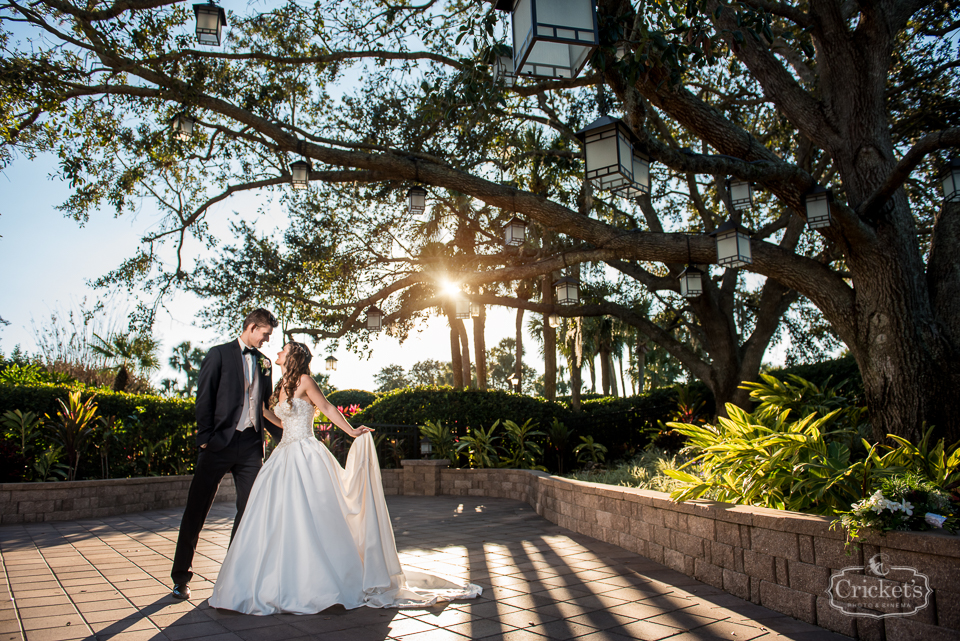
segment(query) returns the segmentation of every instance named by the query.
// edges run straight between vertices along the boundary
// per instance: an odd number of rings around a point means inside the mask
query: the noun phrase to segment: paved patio
[[[359,641],[464,641],[471,639],[529,641],[579,639],[584,641],[750,639],[840,640],[844,637],[747,602],[622,549],[560,528],[538,516],[526,503],[485,497],[388,497],[402,563],[410,567],[470,580],[483,586],[485,592],[479,600],[445,604],[422,610],[329,609],[317,615],[257,617],[215,610],[205,605],[226,550],[234,508],[215,503],[199,546],[191,602],[180,602],[169,596],[169,572],[181,510],[163,510],[97,520],[0,527],[0,558],[3,568],[0,641],[66,641],[71,639],[257,641],[304,639]]]

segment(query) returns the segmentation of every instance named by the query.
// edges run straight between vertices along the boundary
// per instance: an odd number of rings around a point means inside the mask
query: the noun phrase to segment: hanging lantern
[[[371,306],[366,312],[366,325],[368,330],[373,331],[380,331],[382,328],[382,321],[383,313],[375,306]]]
[[[549,78],[575,78],[584,67],[599,43],[594,0],[493,0],[498,10],[512,12],[513,60],[517,76],[528,75]]]
[[[731,205],[734,210],[742,210],[747,209],[753,206],[753,189],[752,184],[748,181],[743,181],[736,178],[731,178],[726,180],[726,186],[730,197]]]
[[[830,204],[832,200],[832,191],[819,185],[817,185],[804,196],[804,201],[807,218],[807,224],[809,229],[813,230],[830,226],[832,218],[830,208]]]
[[[300,160],[295,162],[291,163],[290,168],[292,176],[291,178],[291,182],[293,189],[299,190],[307,188],[309,183],[309,174],[312,169],[311,165],[308,161]]]
[[[939,176],[943,189],[945,202],[953,202],[960,201],[960,159],[956,158],[952,158],[942,166]]]
[[[336,371],[337,369],[338,359],[331,355],[325,359],[326,367],[326,371]]]
[[[750,246],[749,231],[745,228],[732,220],[728,220],[710,235],[716,238],[718,262],[721,266],[732,268],[740,267],[752,263],[752,256]]]
[[[193,5],[196,19],[196,35],[198,42],[202,45],[221,46],[221,33],[222,29],[227,23],[224,9],[217,5],[211,0],[207,3]]]
[[[407,193],[408,203],[408,213],[415,215],[425,212],[427,191],[424,188],[416,186],[409,189]]]
[[[513,49],[508,47],[508,53],[505,55],[497,55],[494,60],[493,69],[493,83],[495,87],[501,80],[505,87],[513,87],[517,77],[515,69],[513,57]]]
[[[626,42],[622,41],[617,43],[616,52],[615,56],[618,61],[622,60],[627,57],[628,53]]]
[[[455,302],[455,317],[458,319],[469,319],[471,316],[471,305],[469,300],[460,296]]]
[[[477,303],[470,303],[470,316],[475,318],[480,316],[482,309],[481,304]]]
[[[556,298],[556,303],[563,305],[575,305],[579,303],[579,285],[580,281],[576,278],[568,276],[560,279],[554,283]]]
[[[703,291],[703,279],[702,281],[703,272],[692,265],[688,265],[679,277],[680,287],[680,292],[683,297],[689,298],[693,298],[701,295]]]
[[[560,326],[561,322],[561,318],[557,313],[553,313],[548,316],[548,323],[551,328],[555,328]]]
[[[514,216],[504,227],[504,241],[507,246],[522,246],[525,241],[527,224],[518,217]]]
[[[639,196],[650,191],[649,158],[637,150],[636,138],[623,121],[607,116],[603,116],[575,134],[584,143],[586,160],[586,178],[601,190],[608,190],[630,198]]]
[[[188,141],[192,137],[196,120],[185,113],[181,112],[173,116],[170,121],[170,125],[175,137],[182,141]]]

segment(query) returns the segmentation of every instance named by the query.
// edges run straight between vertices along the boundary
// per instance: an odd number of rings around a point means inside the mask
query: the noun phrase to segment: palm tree
[[[111,369],[116,369],[117,373],[113,385],[113,391],[123,392],[129,384],[132,372],[144,375],[153,370],[159,368],[159,341],[150,335],[139,333],[126,333],[116,332],[105,339],[96,334],[92,335],[100,343],[89,346],[93,352],[115,362]]]
[[[199,369],[205,355],[203,350],[197,347],[193,347],[189,341],[185,341],[174,347],[168,364],[174,369],[186,375],[186,386],[182,393],[186,397],[191,397],[198,381],[199,373]]]

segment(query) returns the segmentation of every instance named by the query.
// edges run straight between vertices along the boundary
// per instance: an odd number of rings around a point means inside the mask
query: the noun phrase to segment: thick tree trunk
[[[878,236],[885,241],[869,252],[858,249],[852,252],[848,264],[858,284],[855,326],[856,336],[852,349],[861,373],[875,439],[884,441],[889,432],[918,443],[925,428],[934,426],[936,438],[946,438],[950,443],[960,438],[960,374],[957,367],[957,344],[951,335],[958,313],[957,300],[943,301],[942,291],[929,289],[921,267],[911,260],[913,251],[885,234],[887,225],[878,228]],[[935,238],[931,259],[931,270],[942,270],[946,261],[940,253],[947,250],[936,246],[942,239]],[[958,245],[953,245],[952,252],[954,262]]]
[[[486,360],[485,333],[485,306],[481,305],[479,316],[473,318],[474,349],[476,364],[477,386],[480,390],[488,390]]]
[[[549,401],[555,401],[556,397],[557,373],[557,362],[556,329],[549,324],[549,313],[543,313],[542,324],[544,347],[544,397]],[[544,275],[542,286],[543,303],[550,305],[554,304],[554,291],[552,285],[554,281],[553,272]]]

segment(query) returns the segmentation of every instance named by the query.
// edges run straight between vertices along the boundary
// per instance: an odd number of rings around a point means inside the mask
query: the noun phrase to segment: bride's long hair
[[[287,404],[292,407],[292,401],[302,375],[310,375],[310,364],[312,360],[312,354],[306,344],[292,341],[285,345],[288,349],[283,366],[284,373],[278,381],[270,400],[270,406],[274,407],[278,403],[281,389],[285,391]]]

